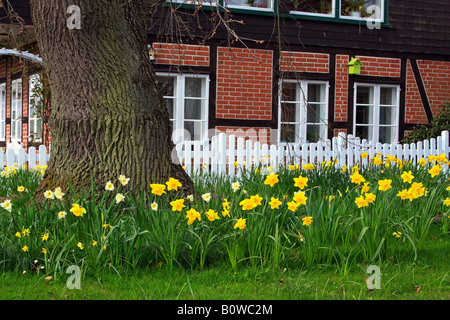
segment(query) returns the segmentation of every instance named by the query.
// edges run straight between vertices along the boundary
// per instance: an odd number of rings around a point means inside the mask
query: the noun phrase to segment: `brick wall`
[[[361,75],[377,76],[390,77],[400,77],[401,65],[401,59],[391,58],[377,57],[361,56],[357,56],[362,63],[361,70]]]
[[[329,73],[329,54],[314,53],[294,52],[283,51],[281,53],[280,70],[283,71],[304,72],[323,73]]]
[[[405,116],[405,123],[424,124],[428,123],[427,117],[425,112],[416,81],[415,77],[413,73],[410,61],[408,60],[407,68],[406,81],[406,98],[405,105],[406,103]]]
[[[349,55],[336,55],[336,67],[335,78],[336,76],[335,85],[335,107],[334,120],[338,122],[343,122],[347,121],[348,90],[348,69]],[[331,120],[332,115],[328,116]]]
[[[248,49],[219,47],[217,55],[217,103],[216,114],[217,118],[249,119],[270,120],[272,116],[271,110],[272,102],[272,51],[256,49]]]
[[[446,61],[417,60],[422,79],[426,90],[430,105],[432,110],[433,116],[437,116],[442,105],[446,103],[450,103],[450,62]]]
[[[154,43],[153,46],[155,50],[155,64],[163,64],[188,66],[209,66],[210,61],[209,48],[208,46],[192,45],[179,44],[159,43]]]

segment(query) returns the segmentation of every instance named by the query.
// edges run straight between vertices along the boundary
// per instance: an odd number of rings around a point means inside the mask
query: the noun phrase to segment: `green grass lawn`
[[[360,263],[346,273],[335,267],[329,268],[319,267],[303,268],[294,266],[280,270],[269,270],[257,265],[240,267],[235,271],[223,266],[210,266],[202,270],[188,270],[176,268],[156,267],[131,271],[121,274],[113,270],[96,275],[88,274],[81,277],[81,289],[68,289],[66,282],[70,274],[57,276],[48,281],[44,280],[47,275],[28,272],[24,274],[7,272],[0,275],[0,299],[5,300],[356,300],[450,300],[450,278],[448,262],[450,258],[450,243],[447,238],[440,237],[428,241],[416,262],[408,254],[401,262],[390,260],[381,265],[381,289],[368,290],[365,280],[371,275],[367,273],[367,265]]]

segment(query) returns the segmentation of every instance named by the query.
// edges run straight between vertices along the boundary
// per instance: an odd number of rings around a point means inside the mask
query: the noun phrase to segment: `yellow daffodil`
[[[231,203],[226,199],[224,199],[222,203],[222,206],[224,210],[226,210],[230,209],[230,205]]]
[[[362,193],[366,193],[370,191],[370,187],[369,182],[368,182],[364,183],[364,184],[362,188]]]
[[[427,172],[430,174],[432,178],[439,174],[441,170],[441,169],[440,165],[435,165]]]
[[[313,221],[313,217],[309,216],[305,217],[302,218],[303,224],[304,225],[309,226]]]
[[[43,252],[45,256],[47,253],[47,249],[46,248],[42,248],[42,254]]]
[[[20,232],[16,232],[15,235],[16,237],[21,238],[21,233]]]
[[[372,193],[365,193],[365,198],[368,203],[373,203],[376,199],[376,195]]]
[[[391,179],[386,179],[378,181],[378,190],[382,191],[386,191],[392,187],[391,185],[392,181]]]
[[[378,166],[382,164],[382,160],[377,156],[374,156],[372,160],[373,160],[373,164],[376,166]]]
[[[450,198],[447,197],[444,201],[443,199],[443,204],[446,206],[450,206]]]
[[[299,177],[295,178],[294,179],[295,183],[294,185],[295,187],[299,187],[302,191],[305,187],[307,187],[308,178],[307,177],[303,177],[300,175]]]
[[[295,212],[299,206],[300,204],[299,202],[295,201],[289,201],[291,202],[287,202],[288,209],[292,211],[293,212]]]
[[[254,209],[257,205],[254,200],[250,199],[243,199],[239,204],[241,207],[242,205],[242,210],[250,210]]]
[[[244,229],[246,226],[246,220],[248,219],[239,218],[234,226],[234,229],[238,228],[240,229]]]
[[[17,189],[18,192],[25,192],[26,190],[26,188],[22,186],[19,186]]]
[[[353,183],[355,183],[359,185],[362,183],[366,182],[365,181],[364,177],[360,174],[358,173],[360,172],[355,172],[354,174],[350,176],[352,184]]]
[[[199,212],[193,208],[192,208],[187,211],[186,218],[188,218],[188,223],[189,225],[193,223],[196,219],[199,221],[201,221],[201,216]]]
[[[172,207],[172,211],[180,211],[185,207],[184,203],[184,199],[176,199],[178,200],[171,201],[170,204]]]
[[[209,209],[209,210],[205,212],[205,214],[210,222],[211,221],[212,221],[220,219],[219,215],[218,214],[215,210],[211,209]]]
[[[394,236],[398,238],[400,238],[402,234],[401,232],[394,232],[393,235]]]
[[[358,208],[367,207],[369,204],[368,200],[363,196],[362,196],[355,198],[355,202],[358,207]]]
[[[48,240],[49,236],[49,233],[44,233],[46,234],[43,234],[41,238],[42,238],[42,241],[44,241]]]
[[[282,203],[279,199],[280,198],[277,198],[271,197],[271,202],[270,200],[269,204],[272,210],[273,209],[278,209],[279,207]]]
[[[93,240],[92,242],[92,246],[94,246],[94,247],[98,245],[97,241]]]
[[[25,252],[29,251],[28,245],[27,247],[26,245],[22,247],[22,251]]]
[[[72,208],[70,210],[74,215],[78,217],[81,216],[81,217],[86,213],[86,209],[82,207],[75,203],[73,205],[72,203]]]
[[[29,236],[30,234],[30,233],[29,229],[23,229],[22,234],[24,236]]]
[[[223,217],[230,216],[230,211],[228,209],[224,209],[222,212],[222,215]]]
[[[419,165],[423,167],[424,166],[425,166],[427,162],[425,158],[421,158],[418,162]]]
[[[161,184],[151,184],[150,186],[152,190],[151,193],[156,195],[160,196],[164,193],[166,193],[165,190],[166,186]]]
[[[402,189],[404,190],[400,190],[397,194],[397,196],[401,198],[403,200],[405,200],[409,198],[408,190],[406,189]]]
[[[168,191],[173,190],[177,191],[178,187],[181,187],[182,185],[179,181],[178,179],[175,179],[171,177],[166,183]]]
[[[267,176],[265,181],[264,182],[265,185],[270,185],[272,187],[277,183],[279,182],[278,175],[279,174],[273,174],[273,173]]]
[[[407,172],[406,171],[402,173],[401,177],[403,180],[403,182],[407,182],[411,184],[413,179],[414,179],[414,176],[413,176],[411,171]]]
[[[258,195],[260,194],[256,194],[256,195],[250,197],[250,201],[253,201],[255,204],[255,206],[261,205],[263,203],[261,202],[263,198]]]
[[[80,242],[78,242],[77,245],[80,249],[81,250],[85,249],[84,248],[83,244]]]
[[[306,205],[306,201],[308,198],[306,197],[304,192],[300,191],[294,193],[293,200],[294,201],[298,203],[300,205]]]

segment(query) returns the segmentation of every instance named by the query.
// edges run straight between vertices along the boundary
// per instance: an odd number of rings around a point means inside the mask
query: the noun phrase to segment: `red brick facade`
[[[450,61],[417,60],[421,78],[417,79],[409,58],[387,57],[341,54],[337,53],[280,51],[280,68],[274,69],[275,52],[271,50],[210,46],[152,43],[155,50],[154,67],[163,66],[169,68],[173,66],[182,66],[192,74],[202,69],[202,74],[209,74],[214,83],[209,85],[211,99],[209,103],[209,119],[214,119],[208,125],[209,129],[218,132],[232,133],[248,139],[274,143],[277,138],[275,133],[278,128],[278,106],[277,91],[279,79],[275,76],[284,72],[299,73],[304,80],[314,80],[326,76],[330,84],[329,91],[334,100],[330,102],[328,120],[332,129],[331,135],[341,132],[351,133],[353,105],[352,104],[354,91],[351,85],[353,76],[349,75],[348,64],[351,57],[358,57],[362,63],[359,79],[383,83],[383,79],[390,83],[397,83],[405,88],[404,103],[399,107],[404,109],[404,118],[399,121],[404,124],[403,131],[410,129],[407,125],[423,124],[428,122],[423,97],[420,93],[418,82],[423,84],[433,116],[437,116],[442,104],[450,102]],[[3,56],[0,60],[0,79],[7,84],[6,107],[6,142],[10,141],[11,133],[10,123],[11,113],[11,84],[13,79],[18,76],[23,66],[17,57]],[[23,91],[23,105],[22,114],[25,119],[22,125],[22,145],[27,148],[28,137],[28,79],[24,75],[22,79]],[[406,68],[402,74],[402,65]],[[195,66],[195,70],[188,69]],[[211,115],[212,105],[214,111]]]
[[[217,93],[216,116],[219,118],[269,120],[272,118],[272,87],[273,59],[271,51],[263,50],[251,50],[247,49],[219,47],[217,51]]]

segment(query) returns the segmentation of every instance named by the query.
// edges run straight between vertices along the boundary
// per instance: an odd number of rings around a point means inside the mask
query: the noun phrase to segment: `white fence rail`
[[[318,163],[330,161],[336,161],[336,166],[341,167],[345,165],[350,167],[358,163],[365,165],[376,155],[380,153],[384,158],[388,155],[397,157],[397,159],[411,161],[416,164],[421,158],[426,158],[430,155],[439,155],[444,154],[449,160],[450,156],[450,148],[449,131],[443,131],[439,137],[417,143],[392,145],[379,143],[374,144],[350,135],[340,134],[331,140],[321,141],[317,143],[288,145],[282,146],[263,144],[232,135],[227,136],[224,132],[214,137],[209,141],[191,141],[176,145],[176,158],[185,168],[186,172],[190,174],[201,171],[220,173],[232,176],[241,174],[242,170],[248,168],[252,165],[258,166],[262,162],[275,168],[280,165]],[[0,148],[0,160],[4,165],[10,166],[17,162],[20,167],[27,163],[29,168],[34,168],[37,164],[46,165],[50,157],[45,146],[41,145],[38,149],[30,146],[27,153],[24,148],[9,149],[5,152]],[[361,155],[367,151],[367,157],[363,159]]]
[[[263,144],[232,135],[227,136],[224,132],[214,137],[209,141],[191,141],[176,145],[176,151],[179,161],[189,174],[202,171],[226,174],[231,176],[238,175],[245,169],[253,165],[257,166],[262,162],[273,167],[295,164],[301,165],[311,163],[318,163],[330,161],[336,161],[336,166],[341,167],[345,165],[350,167],[357,163],[366,164],[377,154],[381,154],[384,159],[388,154],[402,160],[411,160],[414,164],[422,158],[426,158],[430,155],[439,155],[444,154],[448,159],[450,155],[449,131],[443,131],[439,137],[411,144],[399,144],[393,145],[369,142],[350,135],[346,136],[342,133],[330,140],[300,145],[296,144],[280,146]],[[366,158],[360,157],[364,152],[368,153]]]

